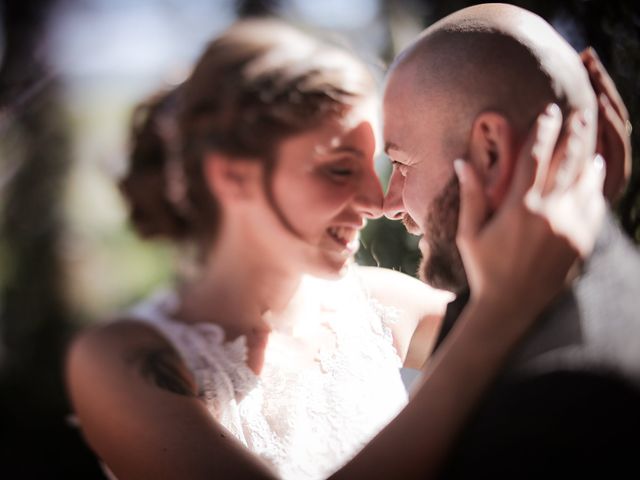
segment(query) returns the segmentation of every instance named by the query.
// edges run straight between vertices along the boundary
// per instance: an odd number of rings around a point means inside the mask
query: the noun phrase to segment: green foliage
[[[370,222],[362,234],[361,247],[356,259],[359,264],[364,265],[384,267],[400,271],[407,274],[415,276],[420,258],[418,247],[418,237],[408,234],[403,224],[399,221],[394,221],[384,218]]]

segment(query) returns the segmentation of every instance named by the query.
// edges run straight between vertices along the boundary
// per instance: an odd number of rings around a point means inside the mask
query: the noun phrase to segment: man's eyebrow
[[[384,150],[385,154],[389,155],[389,151],[391,150],[395,150],[397,151],[401,150],[398,145],[392,142],[386,142],[385,145]]]

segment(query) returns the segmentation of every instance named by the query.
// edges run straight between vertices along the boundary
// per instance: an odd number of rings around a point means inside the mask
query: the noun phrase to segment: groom
[[[460,192],[453,170],[453,160],[461,157],[472,163],[479,175],[492,211],[499,211],[521,143],[538,113],[553,101],[565,111],[578,110],[594,113],[598,107],[586,73],[576,52],[543,20],[529,12],[510,5],[490,4],[466,8],[434,24],[397,58],[389,74],[384,101],[386,151],[395,165],[385,201],[385,213],[390,219],[402,219],[410,232],[425,235],[420,243],[423,259],[420,272],[423,279],[434,286],[454,291],[459,297],[449,305],[438,343],[444,340],[469,296],[466,275],[455,243]],[[570,288],[548,308],[514,354],[465,427],[442,474],[444,478],[542,478],[585,474],[614,476],[635,465],[640,451],[640,302],[640,254],[621,232],[610,215],[604,219],[596,247]]]

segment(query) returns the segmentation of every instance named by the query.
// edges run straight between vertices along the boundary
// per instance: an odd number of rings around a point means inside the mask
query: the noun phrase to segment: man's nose
[[[404,179],[398,171],[394,169],[390,178],[387,192],[384,198],[383,210],[386,217],[392,220],[399,220],[403,217],[405,210],[402,195]]]
[[[356,198],[356,202],[358,206],[358,210],[367,218],[373,219],[380,218],[383,213],[383,203],[384,195],[382,190],[382,186],[374,170],[372,170],[363,178]]]

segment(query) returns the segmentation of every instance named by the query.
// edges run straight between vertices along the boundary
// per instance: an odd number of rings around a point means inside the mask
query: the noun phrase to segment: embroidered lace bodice
[[[357,268],[352,268],[349,274],[339,281],[305,279],[304,287],[312,291],[317,302],[310,302],[307,315],[291,329],[274,330],[270,335],[262,370],[258,376],[246,365],[247,350],[244,336],[227,342],[222,328],[214,324],[185,324],[169,315],[175,306],[176,296],[171,293],[158,294],[134,308],[131,313],[133,317],[154,327],[174,346],[194,376],[201,397],[213,417],[249,449],[267,462],[281,478],[298,480],[326,478],[350,459],[406,404],[407,398],[399,373],[400,360],[392,343],[390,324],[398,314],[392,308],[382,306],[368,296],[357,276]],[[291,338],[302,335],[307,328],[317,327],[318,322],[328,329],[335,341],[320,347],[313,361],[307,365],[297,360],[289,347]]]

